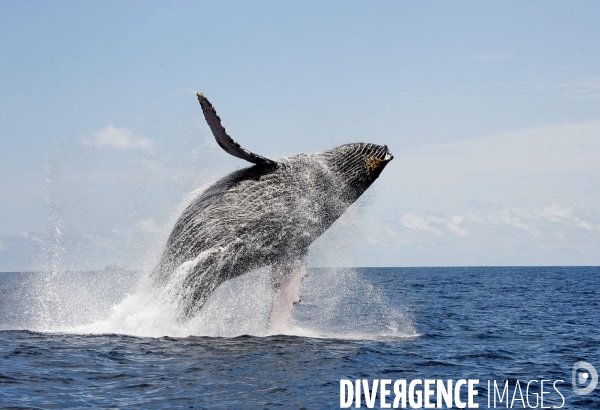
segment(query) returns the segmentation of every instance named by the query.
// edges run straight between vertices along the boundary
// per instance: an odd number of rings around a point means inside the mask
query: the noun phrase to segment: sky
[[[310,249],[309,262],[312,266],[600,265],[600,3],[595,1],[563,2],[431,2],[363,1],[149,2],[4,1],[0,3],[0,271],[52,269],[101,269],[110,264],[143,270],[153,265],[182,206],[193,191],[247,164],[222,152],[215,143],[194,95],[199,90],[212,101],[229,133],[246,148],[272,158],[303,152],[317,152],[350,142],[386,143],[395,157],[372,188]]]

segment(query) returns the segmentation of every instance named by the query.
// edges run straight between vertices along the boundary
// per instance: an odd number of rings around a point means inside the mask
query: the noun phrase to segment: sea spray
[[[154,207],[152,191],[165,191],[149,185],[155,172],[165,172],[156,163],[149,167],[149,159],[140,154],[133,157],[133,161],[123,161],[128,154],[107,168],[91,148],[63,146],[48,161],[45,197],[48,226],[42,240],[42,250],[36,264],[44,271],[28,275],[27,297],[22,300],[22,323],[32,330],[77,333],[116,333],[140,336],[179,336],[197,335],[230,337],[245,334],[264,336],[274,333],[283,333],[322,337],[343,337],[368,338],[388,335],[399,336],[414,334],[410,320],[399,311],[386,309],[387,303],[369,283],[368,278],[348,269],[310,270],[309,278],[300,286],[302,302],[294,307],[290,324],[270,333],[267,329],[273,294],[270,281],[270,267],[256,269],[227,281],[217,288],[200,311],[185,320],[181,320],[181,299],[174,296],[189,288],[182,281],[188,269],[197,261],[198,255],[175,268],[173,277],[165,287],[157,287],[149,278],[149,273],[159,257],[166,237],[176,218],[207,186],[193,192],[178,206],[172,206],[160,224],[147,217],[147,210]],[[315,245],[318,263],[327,266],[347,266],[347,260],[343,260],[344,239],[355,226],[353,221],[360,206],[355,205],[326,235],[334,243]],[[134,262],[134,269],[126,269],[117,265],[98,271],[89,271],[88,266],[106,258],[105,251],[116,247],[118,251],[111,259],[119,261],[124,253]],[[113,181],[110,188],[123,194],[119,206],[102,202],[107,175],[117,175],[117,167],[128,164],[121,174],[127,176],[126,181]],[[199,182],[197,177],[184,181],[162,176],[159,181],[171,180],[169,196]],[[121,226],[102,226],[103,231],[97,231],[94,224],[102,220],[106,210],[118,212]],[[318,186],[319,179],[304,182],[298,198],[303,205],[310,208],[316,204],[308,200],[306,194]],[[361,320],[349,320],[359,312]],[[132,226],[140,231],[134,235]]]
[[[411,337],[417,334],[411,317],[400,303],[392,303],[380,289],[373,286],[368,277],[368,269],[340,268],[314,268],[304,281],[301,296],[303,302],[295,307],[287,334],[305,335],[313,337],[363,339],[372,339],[392,337]]]
[[[52,286],[38,288],[52,291],[51,295],[29,292],[30,297],[18,301],[27,306],[15,306],[14,310],[22,310],[9,328],[26,328],[31,330],[58,333],[97,334],[124,334],[143,337],[182,337],[193,336],[234,337],[242,335],[269,336],[267,326],[272,300],[269,269],[264,268],[227,281],[214,292],[199,313],[187,322],[178,320],[178,305],[153,286],[145,273],[112,269],[95,272],[63,272],[52,277]],[[294,308],[289,326],[275,333],[320,338],[371,339],[415,336],[416,332],[410,316],[398,301],[393,301],[369,281],[368,270],[362,269],[338,268],[318,269],[312,268],[303,282],[300,295],[303,301]],[[45,305],[44,315],[40,315],[39,301],[43,298],[52,299],[53,303]],[[32,283],[42,278],[39,273],[30,273],[27,282]]]

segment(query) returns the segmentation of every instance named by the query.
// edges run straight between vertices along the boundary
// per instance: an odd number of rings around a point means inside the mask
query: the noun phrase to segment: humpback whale
[[[169,237],[161,258],[151,275],[163,286],[175,283],[170,292],[179,305],[183,321],[197,313],[214,290],[225,281],[256,269],[270,266],[273,302],[269,325],[270,330],[281,328],[290,317],[293,305],[298,302],[300,282],[306,271],[306,257],[310,244],[321,235],[370,187],[393,157],[386,146],[364,143],[350,143],[320,153],[292,155],[276,161],[254,153],[242,147],[228,135],[212,105],[202,93],[196,93],[204,116],[219,146],[229,154],[250,162],[254,165],[231,173],[209,186],[192,200],[179,217]]]

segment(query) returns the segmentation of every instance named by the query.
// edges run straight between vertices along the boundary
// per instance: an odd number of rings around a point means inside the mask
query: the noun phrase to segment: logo
[[[592,392],[598,384],[598,374],[594,366],[587,362],[583,361],[579,361],[574,364],[572,371],[572,384],[574,393],[578,395],[586,395]]]

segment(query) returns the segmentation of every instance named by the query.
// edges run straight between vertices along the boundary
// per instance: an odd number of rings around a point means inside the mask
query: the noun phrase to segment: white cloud
[[[149,218],[147,219],[139,220],[136,224],[136,228],[141,231],[147,233],[159,233],[163,230],[162,229],[159,225],[157,225],[153,218]]]
[[[0,252],[5,252],[7,249],[3,241],[0,240]]]
[[[583,99],[600,100],[600,79],[591,79],[585,81],[573,82],[561,84],[556,87],[560,88],[564,88],[566,91],[566,96],[571,98],[578,99]]]
[[[459,236],[468,236],[469,232],[468,230],[461,227],[460,224],[463,222],[464,218],[463,216],[454,216],[448,219],[439,219],[437,222],[442,224],[449,230],[453,233]]]
[[[545,218],[551,221],[555,222],[559,222],[569,224],[588,230],[594,229],[590,224],[574,214],[575,205],[568,208],[564,208],[559,205],[555,204],[547,207],[541,211],[536,211],[536,213]]]
[[[385,211],[372,207],[359,220],[360,228],[356,239],[346,239],[353,243],[347,245],[358,258],[370,258],[382,266],[435,266],[500,265],[597,265],[600,260],[600,212],[583,203],[567,204],[550,204],[537,208],[496,204],[472,201],[450,211],[442,204],[438,209],[425,211],[417,209],[406,211],[390,208]],[[390,217],[381,216],[387,213]]]
[[[563,93],[563,96],[569,98],[583,100],[600,100],[600,78],[590,78],[582,80],[563,82],[550,81],[532,82],[527,82],[524,84],[535,84],[531,87],[536,91],[559,90]]]
[[[139,136],[126,128],[117,128],[110,124],[104,129],[94,133],[92,138],[85,138],[81,141],[86,145],[89,145],[99,147],[107,147],[122,150],[138,150],[146,152],[150,152],[152,149],[152,140],[148,138]]]
[[[565,218],[569,216],[573,207],[569,208],[563,208],[556,204],[547,207],[538,214],[550,220],[555,222],[560,221]]]
[[[463,237],[468,236],[470,231],[476,233],[484,230],[488,232],[500,232],[502,225],[520,229],[534,236],[551,235],[560,235],[565,236],[569,230],[575,229],[594,230],[600,232],[600,226],[595,226],[600,220],[600,215],[585,215],[584,206],[575,204],[568,208],[555,204],[546,207],[542,210],[530,210],[518,207],[512,207],[494,210],[487,210],[468,209],[464,212],[466,216],[454,216],[447,218],[434,215],[421,216],[414,212],[408,212],[400,217],[400,224],[412,231],[423,231],[438,234],[451,233]]]
[[[400,219],[400,223],[405,227],[413,230],[430,231],[437,233],[441,233],[439,228],[444,227],[454,234],[460,236],[467,236],[470,232],[460,226],[464,219],[464,216],[454,216],[450,218],[439,218],[434,216],[430,216],[426,218],[420,216],[413,212],[410,212],[403,215]]]
[[[407,228],[411,229],[420,230],[426,230],[430,229],[430,228],[427,222],[424,218],[419,216],[413,212],[409,212],[404,215],[400,218],[401,223]]]
[[[523,217],[527,218],[529,214],[527,210],[516,208],[511,209],[505,209],[498,212],[487,217],[487,220],[496,223],[500,223],[522,229],[529,233],[533,235],[537,235],[539,233],[534,229],[530,228],[527,224],[521,221]]]

